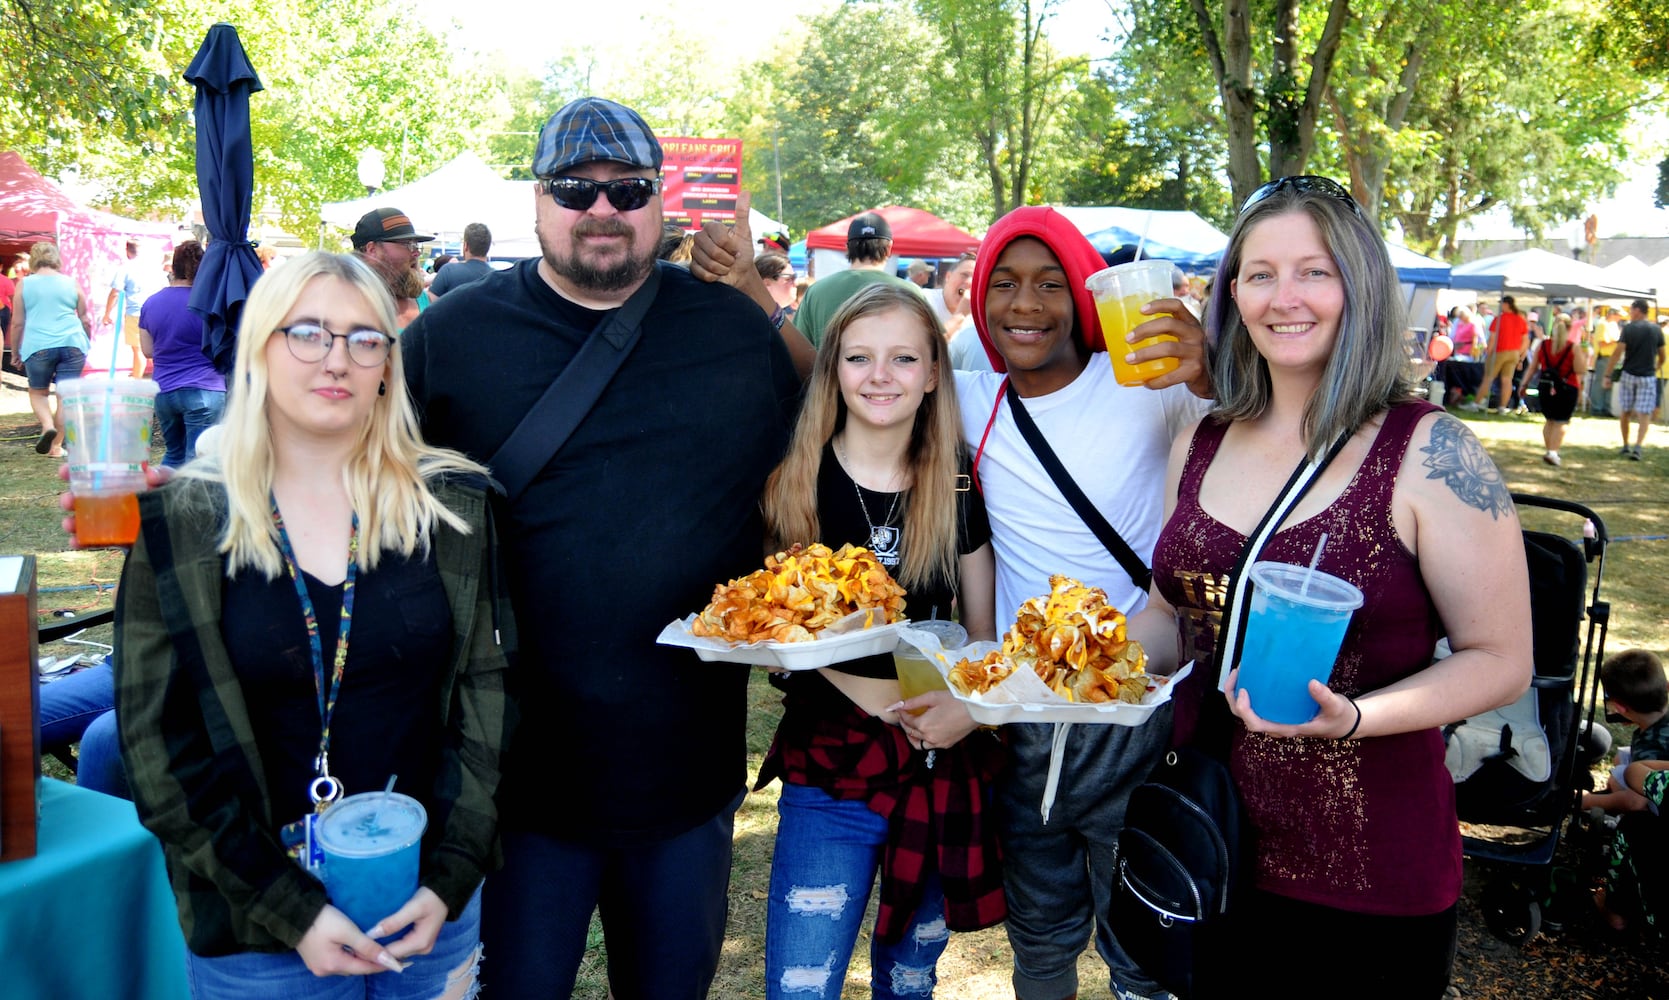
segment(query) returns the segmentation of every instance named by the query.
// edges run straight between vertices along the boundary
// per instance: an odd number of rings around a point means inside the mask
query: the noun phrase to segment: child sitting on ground
[[[1657,807],[1625,781],[1625,769],[1631,762],[1669,760],[1669,685],[1660,658],[1647,650],[1631,649],[1608,658],[1601,667],[1600,675],[1607,721],[1628,721],[1638,728],[1631,745],[1618,750],[1617,760],[1603,792],[1583,792],[1582,803],[1584,809],[1599,807],[1610,813],[1636,812],[1649,809],[1655,813]]]

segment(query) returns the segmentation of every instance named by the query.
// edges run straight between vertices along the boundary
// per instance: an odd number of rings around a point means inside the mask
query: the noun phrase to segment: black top
[[[499,522],[510,588],[521,627],[522,657],[513,681],[523,717],[505,766],[503,824],[589,842],[624,844],[664,839],[714,817],[743,788],[746,667],[699,661],[690,650],[658,646],[654,638],[667,623],[704,607],[716,584],[758,568],[764,547],[758,502],[766,477],[782,454],[800,386],[788,355],[762,310],[729,287],[702,283],[680,268],[663,266],[660,291],[645,317],[641,340],[583,424]],[[545,283],[530,260],[444,295],[402,334],[407,373],[428,440],[487,461],[605,314],[575,307]]]
[[[1623,373],[1639,377],[1655,376],[1657,350],[1664,345],[1664,334],[1661,326],[1646,320],[1631,320],[1621,326],[1619,332],[1620,345],[1625,353],[1621,368]]]
[[[398,775],[397,789],[429,806],[441,747],[433,692],[441,688],[450,653],[452,625],[446,594],[434,562],[384,555],[374,571],[358,573],[348,655],[331,727],[330,769],[351,795],[383,788],[391,775]],[[222,636],[246,701],[277,822],[292,822],[313,809],[307,793],[320,736],[320,719],[312,659],[300,602],[287,573],[268,581],[258,572],[246,570],[223,584]],[[328,586],[302,573],[318,619],[327,685],[339,633],[343,585]]]
[[[857,499],[857,486],[838,462],[831,446],[826,446],[819,472],[818,511],[824,543],[834,549],[848,542],[869,547],[871,525]],[[877,559],[897,578],[902,556],[898,542],[909,494],[904,496],[889,524],[883,524],[895,494],[863,490],[864,500],[875,527],[883,529],[892,544],[876,550]],[[911,620],[952,619],[953,601],[957,595],[957,580],[939,578],[906,594],[906,614]],[[983,502],[978,492],[970,488],[956,494],[958,502],[959,554],[971,553],[989,541],[990,531]],[[832,668],[854,676],[888,679],[898,676],[891,654],[882,654],[836,664]],[[966,454],[960,466],[965,475],[969,469]],[[830,685],[828,690],[844,700]],[[809,674],[821,681],[821,675]]]

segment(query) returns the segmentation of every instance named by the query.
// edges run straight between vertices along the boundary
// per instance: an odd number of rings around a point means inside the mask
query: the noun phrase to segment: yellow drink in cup
[[[937,664],[918,648],[901,640],[894,650],[895,665],[902,698],[906,700],[931,691],[948,689],[947,683]],[[967,644],[967,633],[958,623],[946,621],[930,620],[911,624],[909,628],[932,632],[938,637],[942,648],[946,650],[960,649]],[[911,714],[921,714],[922,709]]]
[[[1149,337],[1133,344],[1125,342],[1125,337],[1139,325],[1170,313],[1143,314],[1140,309],[1152,300],[1173,297],[1171,282],[1172,263],[1160,260],[1142,260],[1119,265],[1097,272],[1086,279],[1085,285],[1095,298],[1104,338],[1117,382],[1125,386],[1140,386],[1149,380],[1176,370],[1178,358],[1169,357],[1133,364],[1125,362],[1125,355],[1162,341],[1176,341],[1175,337],[1168,335]]]

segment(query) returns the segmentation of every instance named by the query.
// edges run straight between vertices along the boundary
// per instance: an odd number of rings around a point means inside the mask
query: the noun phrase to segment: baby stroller
[[[1457,811],[1462,824],[1463,850],[1469,858],[1526,867],[1522,875],[1498,875],[1486,884],[1481,902],[1487,924],[1497,936],[1515,944],[1530,940],[1541,928],[1544,905],[1551,901],[1554,887],[1554,857],[1566,821],[1577,814],[1587,761],[1579,752],[1585,707],[1587,728],[1593,728],[1594,705],[1609,620],[1609,604],[1599,597],[1608,537],[1602,518],[1581,504],[1557,499],[1513,493],[1520,515],[1537,508],[1587,521],[1591,532],[1578,521],[1576,537],[1527,527],[1523,532],[1531,589],[1534,671],[1530,690],[1515,704],[1445,727],[1449,766],[1456,779]]]

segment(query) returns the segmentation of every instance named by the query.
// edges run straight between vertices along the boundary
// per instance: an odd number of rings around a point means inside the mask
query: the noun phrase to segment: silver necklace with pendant
[[[892,503],[884,519],[878,525],[871,517],[861,487],[848,471],[849,478],[852,482],[866,523],[869,527],[869,547],[873,552],[887,548],[890,540],[887,530],[897,512],[903,491],[894,492]],[[834,448],[843,467],[850,468],[843,449],[837,442]]]

